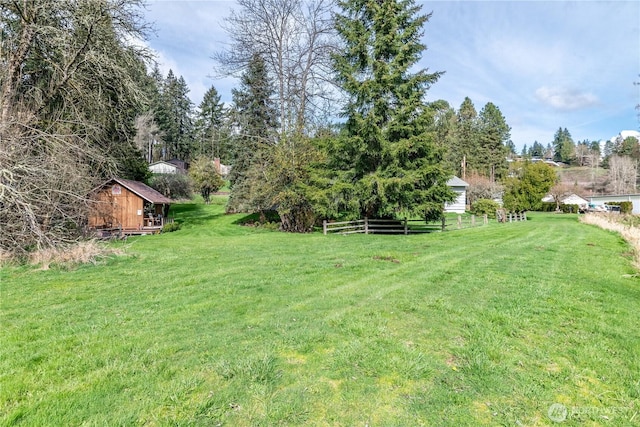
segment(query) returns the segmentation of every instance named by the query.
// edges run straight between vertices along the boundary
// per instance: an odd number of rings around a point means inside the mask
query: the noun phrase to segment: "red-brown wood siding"
[[[135,229],[140,228],[143,224],[144,204],[144,200],[139,196],[120,185],[116,183],[111,183],[97,192],[95,199],[96,201],[95,208],[89,218],[89,227],[121,227],[124,229]],[[120,191],[113,191],[115,185],[119,187]]]

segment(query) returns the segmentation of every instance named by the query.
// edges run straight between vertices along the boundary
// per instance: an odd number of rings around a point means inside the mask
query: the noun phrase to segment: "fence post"
[[[522,220],[527,221],[527,217],[526,212],[527,211],[523,212],[524,219]]]
[[[368,219],[366,216],[364,219],[364,228],[365,234],[368,234]]]
[[[441,227],[441,231],[443,231],[444,232],[446,228],[446,217],[443,215],[441,219],[442,223]]]
[[[513,221],[512,217],[512,213],[510,211],[509,216],[509,222],[511,223]]]
[[[489,215],[485,214],[483,216],[483,225],[487,225],[488,223],[488,216]]]
[[[471,218],[471,224],[473,228],[476,224],[476,220],[475,215],[472,215]]]
[[[404,234],[407,235],[408,233],[408,224],[406,216],[404,219]]]
[[[323,234],[326,235],[327,235],[327,221],[325,220],[323,220]]]
[[[458,215],[457,218],[457,228],[460,229],[462,228],[462,219],[461,215]]]

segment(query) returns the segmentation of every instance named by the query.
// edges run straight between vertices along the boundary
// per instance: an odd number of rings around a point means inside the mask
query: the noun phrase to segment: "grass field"
[[[223,197],[216,197],[210,206],[192,203],[174,206],[176,218],[184,224],[179,232],[135,238],[125,243],[127,255],[110,258],[102,264],[44,271],[26,267],[6,267],[1,271],[0,420],[1,425],[50,425],[309,426],[640,425],[640,281],[634,274],[629,247],[618,235],[581,223],[572,215],[533,214],[527,223],[496,224],[465,230],[411,236],[287,234],[233,224],[241,217],[223,215]]]

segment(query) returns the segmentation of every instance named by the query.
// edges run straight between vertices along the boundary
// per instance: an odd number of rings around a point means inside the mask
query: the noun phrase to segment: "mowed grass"
[[[551,404],[560,403],[568,410],[562,425],[638,425],[640,421],[640,280],[634,276],[630,249],[618,235],[579,223],[574,215],[533,214],[527,223],[496,224],[465,230],[410,236],[287,234],[233,224],[242,216],[223,214],[224,197],[216,197],[213,205],[185,204],[175,206],[175,215],[184,224],[180,232],[130,239],[126,244],[128,255],[109,259],[102,265],[44,271],[12,266],[1,271],[0,422],[4,425],[85,425],[372,426],[557,425],[548,416]]]

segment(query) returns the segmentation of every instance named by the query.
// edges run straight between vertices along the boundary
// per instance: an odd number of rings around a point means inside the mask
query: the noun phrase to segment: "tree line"
[[[374,2],[357,0],[240,0],[224,22],[230,42],[225,51],[212,53],[216,75],[238,77],[230,105],[225,105],[212,85],[197,108],[190,100],[187,82],[171,70],[163,76],[150,53],[132,40],[143,38],[149,29],[141,14],[142,0],[42,0],[0,3],[1,58],[0,69],[0,195],[1,251],[18,254],[71,242],[81,237],[93,187],[115,175],[150,182],[148,163],[176,158],[194,164],[199,187],[205,197],[221,183],[210,171],[213,157],[231,166],[228,212],[266,212],[277,209],[284,231],[308,232],[319,219],[416,216],[428,221],[441,217],[444,204],[456,196],[446,184],[453,175],[484,180],[488,188],[512,178],[507,158],[516,154],[507,122],[497,105],[489,102],[478,112],[469,97],[456,110],[443,100],[428,100],[428,91],[445,72],[417,67],[427,48],[423,40],[424,28],[430,18],[414,0],[382,0]]]

